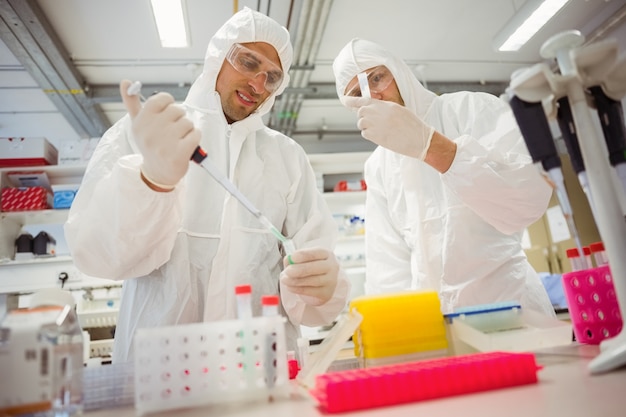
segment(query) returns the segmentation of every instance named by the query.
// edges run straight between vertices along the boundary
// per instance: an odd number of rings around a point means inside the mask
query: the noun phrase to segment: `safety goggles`
[[[284,77],[283,70],[266,57],[261,54],[251,50],[240,44],[235,43],[231,48],[226,56],[226,60],[241,74],[253,79],[261,74],[265,75],[265,81],[264,85],[266,90],[272,92],[276,90],[280,85]]]
[[[368,86],[371,93],[381,93],[388,87],[394,78],[389,69],[383,65],[371,68],[363,72],[367,77]],[[362,96],[361,87],[357,79],[359,77],[355,77],[352,81],[346,88],[347,93],[344,94],[347,96],[360,97]]]

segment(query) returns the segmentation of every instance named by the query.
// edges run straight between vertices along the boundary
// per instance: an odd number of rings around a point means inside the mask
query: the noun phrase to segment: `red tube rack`
[[[614,286],[613,279],[609,265],[587,269],[563,274],[562,278],[563,286],[575,335],[578,342],[585,344],[599,344],[604,340],[615,336],[621,332],[623,325],[623,319],[620,313],[620,309]]]
[[[322,410],[328,413],[337,413],[406,403],[535,383],[537,382],[537,371],[542,368],[536,364],[534,353],[486,352],[399,364],[329,373],[317,376],[315,388],[310,393],[316,398]]]

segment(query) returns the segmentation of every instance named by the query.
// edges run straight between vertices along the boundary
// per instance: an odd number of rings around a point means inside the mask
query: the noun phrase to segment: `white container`
[[[572,343],[573,333],[571,323],[565,322],[528,310],[522,309],[521,318],[521,327],[506,330],[494,331],[484,331],[473,326],[465,320],[454,319],[449,327],[453,334],[453,340],[457,340],[470,346],[481,352],[500,351],[520,352],[531,351],[548,347],[568,345]]]

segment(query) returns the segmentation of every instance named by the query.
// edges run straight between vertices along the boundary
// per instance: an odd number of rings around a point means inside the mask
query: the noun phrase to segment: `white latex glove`
[[[123,101],[132,121],[132,131],[143,158],[141,170],[144,177],[155,186],[171,190],[187,172],[191,156],[198,145],[201,137],[200,131],[194,128],[193,122],[186,117],[184,109],[175,103],[174,97],[167,93],[159,93],[151,96],[142,104],[138,95],[130,96],[126,93],[131,81],[123,80],[120,84],[120,90]]]
[[[343,96],[341,101],[347,108],[356,109],[358,118],[357,126],[364,138],[376,144],[400,154],[424,160],[431,142],[435,129],[425,123],[409,109],[394,102],[367,98]]]
[[[306,303],[316,306],[322,305],[331,299],[337,285],[338,276],[340,268],[335,256],[332,252],[322,248],[311,248],[298,250],[282,260],[285,267],[280,276],[281,283],[287,286],[290,291],[301,296]]]

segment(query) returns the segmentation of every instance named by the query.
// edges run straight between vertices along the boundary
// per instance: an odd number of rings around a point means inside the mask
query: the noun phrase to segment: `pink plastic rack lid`
[[[603,340],[613,337],[620,333],[623,323],[613,283],[612,276],[609,266],[586,269],[563,274],[562,281],[576,340],[581,343],[588,344],[598,344]]]
[[[534,383],[538,382],[537,371],[542,368],[536,364],[535,357],[533,353],[487,352],[382,366],[329,373],[317,376],[315,388],[310,393],[316,398],[323,412],[335,413],[372,408],[419,401]]]

